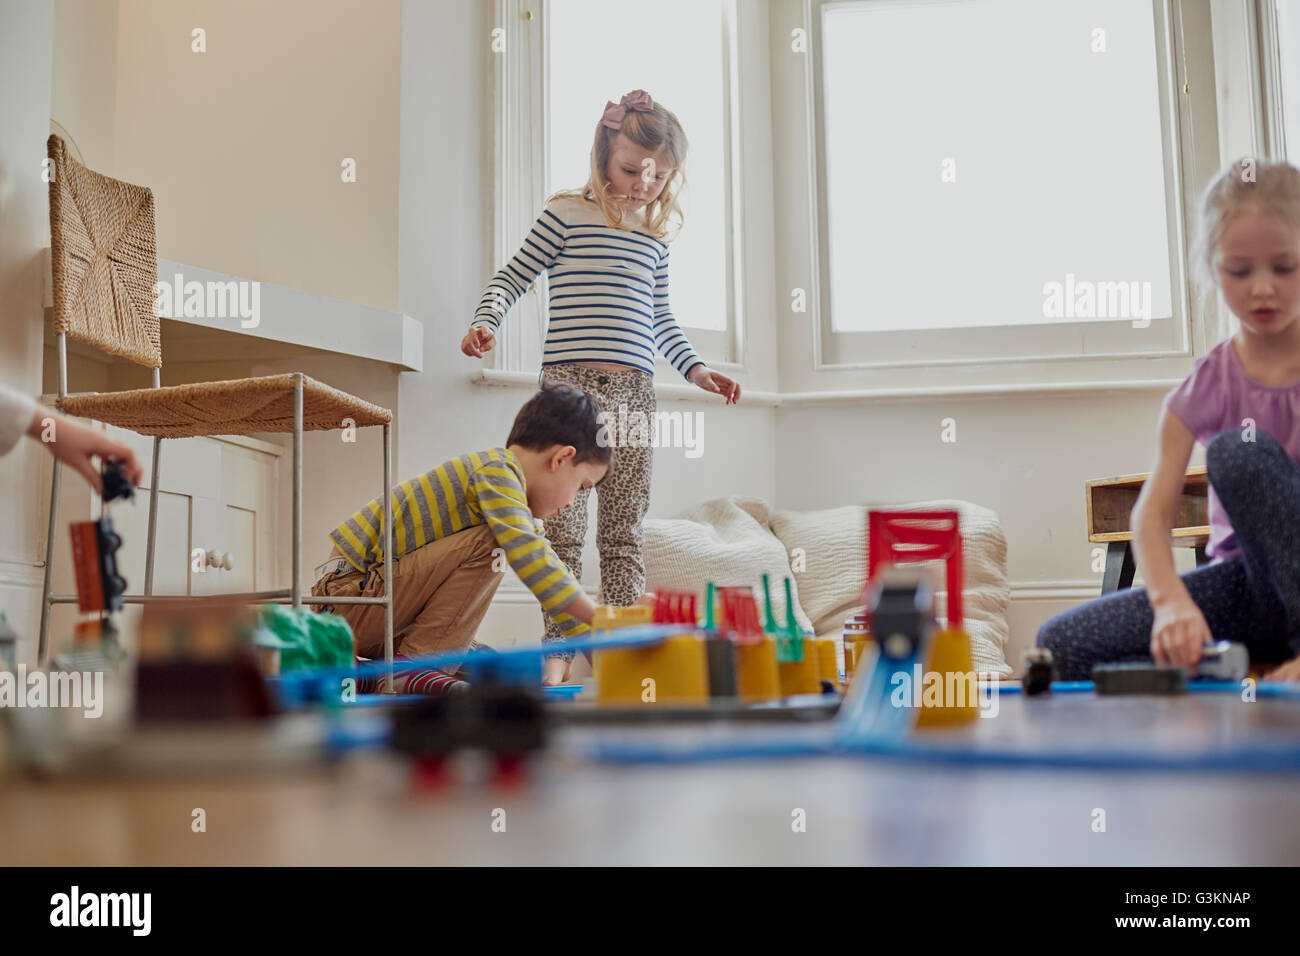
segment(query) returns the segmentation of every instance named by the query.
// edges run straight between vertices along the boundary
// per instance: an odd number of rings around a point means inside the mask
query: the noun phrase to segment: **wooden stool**
[[[1107,544],[1106,563],[1101,593],[1106,594],[1131,587],[1136,569],[1131,547],[1133,534],[1130,525],[1131,512],[1149,473],[1088,481],[1085,490],[1088,541]],[[1175,514],[1175,525],[1171,532],[1173,547],[1195,548],[1197,567],[1207,563],[1205,547],[1209,537],[1208,504],[1208,482],[1204,466],[1188,469]]]

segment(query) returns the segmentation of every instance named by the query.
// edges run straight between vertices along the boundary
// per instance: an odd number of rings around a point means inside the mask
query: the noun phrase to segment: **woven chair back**
[[[159,321],[154,309],[157,268],[154,199],[150,189],[120,181],[88,169],[70,155],[62,138],[52,134],[46,142],[53,175],[49,185],[53,291],[53,331],[150,368],[161,368],[162,361]]]

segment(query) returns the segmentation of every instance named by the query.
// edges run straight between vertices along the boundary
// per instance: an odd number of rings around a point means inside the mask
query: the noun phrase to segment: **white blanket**
[[[799,575],[792,575],[786,550],[767,526],[768,505],[759,499],[733,497],[709,501],[674,519],[645,519],[643,551],[649,591],[668,588],[697,593],[702,601],[709,581],[721,586],[749,586],[761,595],[761,575],[768,573],[772,588],[773,606],[778,623],[785,624],[784,578],[792,577],[796,620],[802,629],[812,630],[813,624],[800,606],[798,593]]]

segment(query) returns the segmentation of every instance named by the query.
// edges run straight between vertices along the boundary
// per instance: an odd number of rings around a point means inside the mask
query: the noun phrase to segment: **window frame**
[[[1281,38],[1277,16],[1277,0],[1250,0],[1245,12],[1250,16],[1257,36],[1257,42],[1248,49],[1251,54],[1258,50],[1258,63],[1251,62],[1252,72],[1259,77],[1259,89],[1256,95],[1258,112],[1262,121],[1254,131],[1256,144],[1266,158],[1276,161],[1290,161],[1295,165],[1300,165],[1300,144],[1296,144],[1298,154],[1294,160],[1287,160],[1286,126],[1284,110],[1285,93],[1281,65]],[[1296,110],[1300,110],[1300,94],[1297,94]],[[1300,17],[1300,9],[1294,14]]]
[[[808,55],[803,63],[806,86],[805,122],[808,136],[810,284],[808,308],[811,313],[813,374],[878,373],[906,375],[911,369],[941,375],[944,369],[962,368],[982,375],[982,382],[1006,374],[1007,367],[1040,363],[1059,372],[1063,366],[1131,381],[1135,363],[1142,363],[1145,375],[1162,380],[1169,361],[1185,364],[1205,339],[1206,316],[1198,309],[1187,260],[1189,222],[1194,214],[1195,195],[1217,166],[1217,136],[1203,132],[1193,139],[1195,107],[1177,90],[1180,67],[1184,82],[1214,90],[1213,61],[1207,57],[1186,56],[1184,11],[1167,0],[1151,0],[1159,54],[1157,61],[1163,143],[1168,236],[1174,345],[1117,352],[1048,352],[1044,354],[971,353],[946,357],[932,355],[876,360],[865,357],[873,337],[894,336],[897,342],[906,337],[979,333],[994,328],[1027,329],[1035,326],[984,326],[971,329],[900,332],[837,332],[831,328],[829,257],[821,254],[828,242],[822,28],[823,12],[829,8],[859,8],[882,0],[803,0],[804,23],[808,33]],[[1209,31],[1209,6],[1197,11]],[[1084,328],[1086,323],[1060,323],[1062,330]],[[1160,372],[1153,368],[1153,361],[1166,366]]]

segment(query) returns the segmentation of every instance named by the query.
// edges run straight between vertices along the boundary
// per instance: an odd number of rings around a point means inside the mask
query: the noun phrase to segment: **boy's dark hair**
[[[538,451],[557,445],[572,445],[575,449],[574,464],[596,461],[608,465],[613,464],[614,448],[604,421],[604,411],[594,396],[579,387],[557,382],[545,382],[534,396],[522,407],[517,415],[506,443]]]

